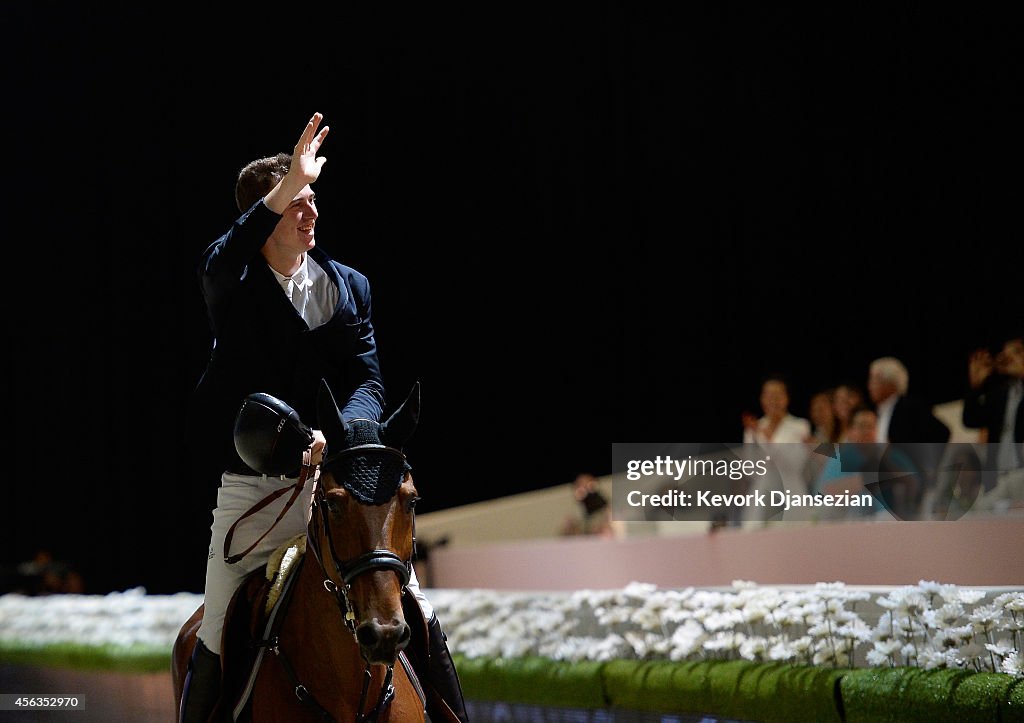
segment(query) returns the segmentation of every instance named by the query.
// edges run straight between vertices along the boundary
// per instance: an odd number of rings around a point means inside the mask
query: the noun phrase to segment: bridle
[[[349,596],[353,580],[364,573],[379,570],[390,570],[398,576],[402,595],[406,594],[412,571],[412,564],[416,546],[415,527],[415,509],[411,510],[412,518],[412,554],[406,560],[391,549],[374,549],[349,560],[344,560],[337,554],[329,520],[330,513],[321,475],[317,474],[314,478],[310,517],[307,527],[307,549],[312,550],[322,572],[324,588],[334,596],[346,626],[359,648],[359,642],[356,633],[358,625],[358,614]],[[401,469],[402,478],[399,486],[409,472],[410,467],[402,451],[393,447],[377,444],[359,444],[324,457],[319,466],[324,471],[338,468],[356,456],[371,452],[375,455],[388,455],[392,464]],[[356,722],[373,721],[394,697],[393,664],[388,665],[378,701],[370,711],[363,713],[371,680],[371,664],[368,660],[364,670],[362,691],[357,711]],[[318,526],[322,528],[337,579],[333,578],[328,570],[317,530]],[[329,714],[303,688],[306,698],[300,695],[297,686],[296,693],[303,702],[307,701],[329,718]]]
[[[328,518],[329,511],[324,489],[318,480],[314,485],[310,523],[307,529],[307,546],[313,550],[325,577],[324,586],[335,595],[345,617],[346,625],[354,636],[356,627],[356,617],[354,608],[348,596],[352,580],[366,572],[379,569],[390,570],[398,574],[403,595],[411,578],[412,557],[404,560],[391,549],[375,549],[362,554],[351,560],[342,560],[336,550]],[[323,469],[328,470],[347,458],[366,450],[392,455],[401,463],[403,479],[408,472],[409,466],[404,455],[400,450],[385,445],[363,444],[348,448],[326,458],[320,463]],[[313,531],[313,521],[319,508],[322,526],[327,540],[331,559],[341,584],[334,583],[325,566],[323,555]],[[413,551],[415,551],[415,514],[413,510]]]

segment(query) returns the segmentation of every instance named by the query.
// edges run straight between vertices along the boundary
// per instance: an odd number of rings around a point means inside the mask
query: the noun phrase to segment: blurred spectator
[[[898,446],[876,443],[878,418],[876,412],[868,406],[861,406],[851,411],[848,441],[836,447],[836,456],[827,459],[821,474],[814,486],[814,493],[835,495],[871,493],[875,503],[868,507],[837,508],[834,515],[825,510],[825,517],[846,517],[868,515],[887,508],[897,519],[909,520],[920,519],[919,504],[921,481],[919,470],[913,460]]]
[[[611,515],[611,507],[608,500],[599,490],[597,478],[588,473],[580,473],[572,483],[573,495],[579,506],[579,515],[566,518],[561,531],[562,535],[596,535],[610,537],[616,534]]]
[[[51,552],[45,549],[40,549],[34,555],[32,559],[21,563],[17,566],[19,581],[17,592],[27,595],[44,595],[65,593],[72,594],[80,594],[84,592],[84,582],[81,575],[66,562],[55,560]]]
[[[839,425],[833,406],[834,389],[829,388],[817,392],[811,396],[808,408],[808,414],[811,425],[811,436],[807,441],[813,443],[833,443],[838,441]]]
[[[742,480],[733,487],[733,493],[759,492],[766,494],[773,490],[802,494],[807,492],[806,467],[809,457],[806,441],[812,433],[809,420],[789,413],[790,397],[788,383],[781,374],[771,374],[763,379],[759,400],[763,415],[758,419],[748,412],[742,415],[744,430],[744,455],[750,459],[763,459],[770,462],[769,467],[775,474],[758,475]],[[738,512],[743,522],[764,521],[769,510],[764,507],[747,506]]]
[[[934,498],[931,502],[931,518],[939,520],[956,520],[971,510],[982,490],[982,463],[974,444],[956,443],[949,445],[938,474]]]
[[[896,357],[883,357],[870,362],[867,386],[870,399],[875,406],[878,418],[876,436],[876,442],[946,443],[950,436],[950,429],[934,415],[930,404],[908,395],[909,373],[904,364]]]
[[[1012,509],[1017,510],[1024,510],[1024,466],[1019,468],[1003,471],[998,475],[995,486],[980,493],[974,505],[971,509],[977,512],[995,512],[1002,513]],[[1019,453],[1024,453],[1024,449],[1019,449]]]
[[[824,462],[828,458],[828,454],[823,454],[821,445],[831,445],[839,441],[839,421],[835,413],[833,404],[834,388],[827,388],[814,393],[809,400],[808,411],[809,420],[812,426],[811,436],[806,441],[809,446],[809,453],[803,474],[808,489],[812,489],[814,482],[821,473]]]
[[[923,400],[908,395],[909,375],[907,368],[899,359],[890,356],[876,359],[870,363],[867,387],[870,399],[875,405],[878,418],[876,436],[876,442],[899,445],[901,452],[911,459],[918,474],[918,483],[915,488],[916,500],[903,502],[894,511],[901,517],[911,506],[916,510],[926,492],[934,487],[938,465],[951,435],[950,429],[933,413],[932,406]]]
[[[860,386],[851,382],[843,382],[836,386],[832,394],[833,409],[837,422],[836,441],[841,442],[847,441],[851,412],[866,403],[866,395]]]
[[[1024,332],[1009,334],[1003,343],[1002,348],[994,357],[988,349],[977,350],[970,355],[968,363],[969,388],[965,396],[962,419],[965,426],[983,430],[990,451],[985,468],[1003,473],[1022,466],[1020,451],[1024,436]]]
[[[744,429],[744,444],[785,443],[804,442],[811,434],[811,426],[807,419],[792,415],[789,410],[790,402],[788,383],[782,375],[773,374],[766,377],[762,382],[759,400],[763,416],[758,417],[747,411],[741,417]]]

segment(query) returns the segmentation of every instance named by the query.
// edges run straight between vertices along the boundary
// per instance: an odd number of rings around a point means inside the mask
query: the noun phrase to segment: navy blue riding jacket
[[[286,297],[260,251],[280,218],[260,201],[235,221],[230,229],[203,252],[198,271],[214,342],[207,366],[195,390],[197,443],[202,458],[224,470],[247,471],[232,443],[234,420],[245,396],[261,391],[289,403],[309,427],[319,428],[316,416],[316,398],[321,378],[326,379],[345,419],[366,418],[379,422],[384,404],[384,390],[371,318],[371,294],[367,278],[354,269],[333,260],[317,246],[308,252],[308,261],[317,263],[339,289],[338,302],[331,320],[311,330]]]

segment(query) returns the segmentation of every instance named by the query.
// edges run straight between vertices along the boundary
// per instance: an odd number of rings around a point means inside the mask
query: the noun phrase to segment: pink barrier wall
[[[788,528],[776,527],[750,531],[726,528],[713,534],[615,539],[572,537],[466,547],[441,548],[431,551],[429,587],[522,590],[616,589],[632,582],[652,583],[660,587],[700,587],[729,585],[734,580],[746,580],[762,584],[805,584],[839,581],[852,585],[904,585],[926,580],[947,584],[987,586],[1024,586],[1024,517],[931,522],[836,523]]]

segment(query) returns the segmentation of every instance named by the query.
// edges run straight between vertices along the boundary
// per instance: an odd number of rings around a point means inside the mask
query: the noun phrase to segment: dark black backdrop
[[[530,7],[484,3],[472,6],[341,8],[328,17],[298,6],[278,18],[258,10],[231,24],[182,9],[139,9],[99,14],[83,9],[4,8],[4,72],[8,284],[3,563],[10,566],[43,546],[82,569],[90,593],[143,585],[152,592],[200,589],[213,491],[186,477],[181,448],[185,398],[201,371],[210,342],[194,272],[197,254],[234,219],[233,175],[250,158],[289,149],[311,112],[321,110],[331,128],[320,182],[319,244],[371,278],[382,363],[392,402],[421,380],[423,420],[408,450],[427,511],[568,482],[579,472],[608,473],[613,441],[734,441],[741,410],[755,407],[759,377],[776,369],[791,375],[798,414],[813,388],[845,378],[863,380],[869,359],[895,353],[911,367],[911,391],[939,403],[962,395],[967,352],[1021,316],[1019,200],[1022,65],[1009,19],[916,4],[882,10],[760,7],[731,3],[661,5],[593,3]]]

